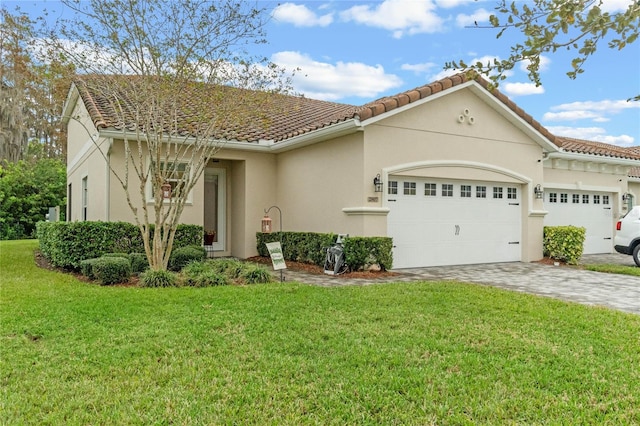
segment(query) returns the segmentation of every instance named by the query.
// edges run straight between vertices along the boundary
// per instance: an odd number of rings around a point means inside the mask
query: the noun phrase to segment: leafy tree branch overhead
[[[573,1],[555,0],[538,0],[523,2],[509,2],[502,0],[496,8],[496,14],[490,16],[490,26],[477,28],[486,28],[499,29],[497,38],[509,35],[514,38],[513,32],[518,32],[523,40],[512,45],[510,56],[506,59],[495,59],[491,62],[483,63],[467,64],[463,61],[456,61],[445,63],[446,68],[474,70],[487,75],[497,85],[506,78],[506,73],[519,63],[526,60],[529,79],[538,86],[542,84],[540,73],[541,57],[546,54],[552,54],[561,50],[572,52],[573,57],[566,75],[573,80],[584,72],[588,59],[596,54],[598,48],[623,49],[636,42],[640,31],[640,1],[630,1],[628,7],[624,12],[610,13],[603,9],[603,0],[577,0]],[[640,94],[630,94],[630,99],[640,101]]]

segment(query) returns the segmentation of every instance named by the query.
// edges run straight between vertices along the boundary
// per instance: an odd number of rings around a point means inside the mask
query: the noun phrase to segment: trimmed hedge
[[[207,252],[202,246],[190,245],[191,246],[181,247],[173,250],[170,256],[169,263],[169,269],[178,272],[191,262],[196,261],[202,261],[206,259]]]
[[[82,260],[101,257],[104,253],[121,253],[144,252],[144,248],[140,231],[136,225],[126,222],[103,222],[86,221],[84,222],[38,222],[37,227],[37,237],[39,241],[41,253],[55,266],[67,269],[79,270]],[[180,224],[177,228],[173,249],[191,245],[200,245],[202,241],[203,226]]]
[[[309,263],[324,266],[326,255],[326,249],[336,242],[337,234],[329,233],[297,232],[276,232],[268,234],[257,232],[256,236],[257,240],[257,250],[260,256],[269,256],[265,243],[278,241],[282,243],[283,257],[287,260]],[[382,270],[388,270],[392,268],[393,259],[392,252],[392,239],[388,237],[349,237],[344,240],[345,258],[350,268],[355,271],[370,265],[379,264]]]
[[[577,264],[583,253],[586,234],[586,230],[584,227],[566,226],[548,226],[544,228],[543,245],[544,255],[557,260],[573,265]]]
[[[128,281],[131,275],[131,265],[129,259],[121,257],[102,257],[95,260],[91,265],[92,275],[103,285],[109,285]]]

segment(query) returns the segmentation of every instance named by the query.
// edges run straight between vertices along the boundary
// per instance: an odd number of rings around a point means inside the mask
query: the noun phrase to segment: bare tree
[[[74,64],[81,73],[75,83],[83,99],[94,102],[101,118],[93,123],[100,130],[109,130],[112,138],[123,144],[126,162],[125,170],[111,169],[125,192],[128,204],[142,235],[147,256],[152,269],[166,269],[173,244],[174,235],[190,191],[194,188],[208,162],[226,141],[237,139],[235,132],[243,122],[260,119],[259,112],[274,92],[285,91],[289,84],[282,71],[262,58],[253,57],[248,50],[255,44],[264,43],[265,10],[246,1],[164,0],[151,1],[139,0],[66,0],[65,5],[77,13],[76,18],[58,23],[47,39],[48,45]],[[92,129],[86,129],[106,160],[107,153]],[[163,185],[171,190],[171,198],[163,198]],[[148,187],[152,190],[153,203],[147,204]],[[84,117],[66,117],[82,123]],[[151,238],[152,224],[156,230]]]

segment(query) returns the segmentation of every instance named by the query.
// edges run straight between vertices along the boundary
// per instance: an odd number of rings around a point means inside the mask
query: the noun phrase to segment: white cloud
[[[451,8],[463,5],[467,5],[475,2],[475,0],[435,0],[435,2],[439,8]]]
[[[482,8],[477,10],[472,14],[458,14],[456,17],[456,25],[459,27],[463,27],[476,25],[478,23],[483,23],[488,22],[490,17],[491,13]]]
[[[325,27],[329,25],[333,22],[333,13],[326,14],[321,16],[316,15],[315,13],[303,5],[298,5],[291,3],[284,3],[284,4],[277,6],[272,13],[273,18],[277,21],[288,23],[290,23],[297,27],[312,27],[316,26]]]
[[[368,100],[374,98],[391,89],[401,86],[403,82],[398,76],[386,73],[381,65],[373,66],[356,62],[338,62],[334,64],[316,61],[307,55],[297,52],[285,51],[274,54],[271,59],[275,63],[287,69],[301,69],[293,78],[293,85],[296,92],[301,93],[308,97],[315,99],[334,101],[349,97],[362,97]]]
[[[443,19],[435,13],[436,5],[430,0],[413,1],[399,0],[386,0],[375,7],[367,5],[358,5],[344,11],[340,15],[343,20],[348,22],[352,21],[361,24],[373,27],[383,28],[392,32],[394,38],[401,38],[405,35],[410,35],[422,33],[435,33],[443,30]]]
[[[401,67],[402,70],[411,71],[417,74],[421,74],[429,72],[435,67],[439,66],[438,64],[431,62],[425,62],[427,63],[409,64],[402,64]]]
[[[620,113],[627,109],[640,108],[640,102],[629,102],[625,100],[604,100],[602,101],[591,101],[567,103],[551,107],[552,112],[548,112],[543,115],[543,120],[548,121],[566,121],[573,120],[590,119],[596,122],[602,122],[609,121],[609,116],[615,115]]]
[[[576,127],[554,126],[547,126],[546,128],[552,133],[558,136],[564,136],[579,139],[595,141],[625,147],[633,146],[635,141],[633,137],[625,134],[616,136],[607,135],[605,129],[600,127]]]
[[[599,7],[603,10],[602,11],[611,13],[622,12],[628,9],[633,2],[633,0],[603,0],[603,4]]]
[[[544,90],[543,86],[537,86],[533,83],[504,83],[499,86],[507,95],[512,96],[522,96],[538,94],[543,94]]]

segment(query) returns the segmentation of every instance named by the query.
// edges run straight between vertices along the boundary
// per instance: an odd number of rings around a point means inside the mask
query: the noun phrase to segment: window
[[[567,203],[568,201],[568,194],[566,193],[561,193],[560,196],[560,203]]]
[[[486,186],[476,186],[476,198],[486,198]]]
[[[607,205],[609,205],[609,196],[607,195],[603,195],[602,198],[602,204]]]
[[[493,187],[493,198],[496,199],[502,199],[503,197],[503,188],[501,187]]]
[[[388,186],[388,194],[390,195],[394,195],[398,194],[398,182],[396,181],[389,181]]]
[[[556,203],[557,201],[557,193],[549,193],[549,202],[552,203]]]
[[[161,169],[166,172],[166,182],[171,185],[171,191],[172,197],[176,197],[183,189],[185,176],[187,172],[187,162],[179,162],[165,163],[163,162],[159,164]]]
[[[453,197],[453,184],[442,184],[442,196],[445,197]]]
[[[594,195],[593,198],[593,204],[600,204],[600,195]]]
[[[82,195],[81,193],[82,201],[82,219],[83,221],[87,221],[88,197],[88,178],[86,175],[82,180]]]
[[[580,198],[579,194],[572,194],[572,203],[577,204],[581,203],[580,202]]]
[[[471,196],[471,186],[469,185],[461,185],[460,196],[463,198],[470,198]]]
[[[416,183],[414,182],[405,182],[403,183],[404,189],[404,195],[416,195]]]
[[[509,199],[513,199],[513,200],[517,199],[517,188],[515,188],[509,187],[511,188],[507,188],[507,198]]]
[[[67,210],[66,221],[71,221],[72,215],[72,184],[70,183],[69,182],[68,187],[67,206]]]
[[[437,195],[436,191],[437,191],[435,183],[425,183],[425,187],[424,194],[426,196],[435,196]]]
[[[582,203],[585,204],[589,204],[589,195],[587,194],[583,194],[582,197]]]

